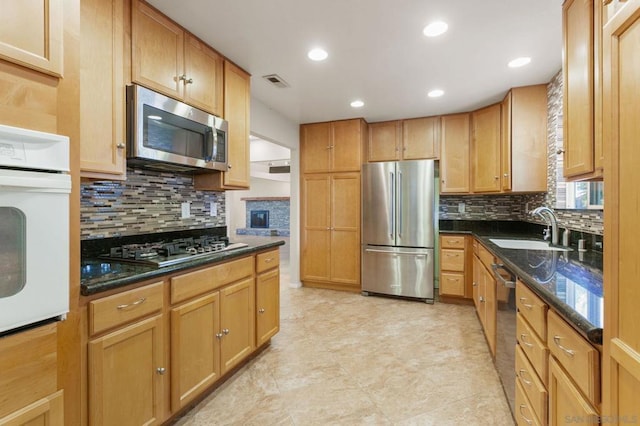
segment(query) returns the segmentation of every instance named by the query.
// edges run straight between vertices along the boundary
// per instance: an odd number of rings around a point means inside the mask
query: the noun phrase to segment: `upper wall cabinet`
[[[420,118],[383,122],[369,124],[369,135],[367,151],[367,158],[368,162],[383,161],[389,161],[438,158],[439,150],[440,124],[440,117],[425,117]]]
[[[500,172],[501,162],[501,142],[500,138],[501,130],[501,104],[494,104],[494,105],[475,111],[471,113],[472,125],[472,155],[472,192],[499,192],[501,189]]]
[[[563,116],[564,120],[564,149],[558,153],[564,154],[564,176],[570,180],[597,179],[602,177],[603,169],[601,82],[601,50],[602,0],[566,0],[563,5],[563,27],[564,45],[563,66],[564,88]]]
[[[23,0],[19,1],[3,1],[0,16],[0,58],[54,76],[61,77],[63,73],[63,0]]]
[[[501,133],[502,143],[501,155],[502,159],[501,172],[502,192],[547,192],[547,91],[546,84],[513,88],[509,92],[502,103],[502,129]]]
[[[132,21],[132,80],[140,84],[216,115],[222,116],[223,88],[223,58],[216,52],[185,31],[175,23],[142,1],[134,1]]]
[[[470,189],[470,174],[469,170],[470,162],[470,114],[464,113],[465,114],[446,115],[441,118],[441,137],[440,160],[441,193],[468,193]]]
[[[82,0],[80,11],[81,15],[80,60],[81,67],[80,80],[80,164],[82,177],[116,180],[124,180],[126,176],[125,147],[125,107],[124,22],[129,18],[129,9],[125,5],[125,0]]]
[[[301,169],[302,173],[328,172],[361,171],[363,141],[367,131],[365,122],[361,119],[351,119],[338,121],[307,124],[301,125],[300,143]]]

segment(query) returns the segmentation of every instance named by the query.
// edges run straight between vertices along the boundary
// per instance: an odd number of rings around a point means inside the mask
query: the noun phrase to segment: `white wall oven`
[[[69,175],[69,139],[63,136],[0,125],[0,334],[5,334],[45,320],[59,318],[68,312],[69,302],[69,195],[71,188],[71,179]]]

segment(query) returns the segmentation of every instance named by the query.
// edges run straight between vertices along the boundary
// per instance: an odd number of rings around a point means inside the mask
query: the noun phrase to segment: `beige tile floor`
[[[270,346],[176,423],[181,426],[224,425],[514,425],[473,307],[442,304],[429,305],[418,302],[307,288],[293,289],[288,287],[288,256],[283,252],[281,283],[281,331],[273,338]]]

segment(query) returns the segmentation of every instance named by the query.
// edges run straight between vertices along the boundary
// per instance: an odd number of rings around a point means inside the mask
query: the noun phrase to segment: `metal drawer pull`
[[[493,263],[491,266],[494,272],[494,277],[495,275],[496,279],[500,281],[504,287],[509,288],[515,288],[515,281],[511,281],[506,279],[500,274],[498,273],[498,269],[501,269],[507,271],[505,272],[510,272],[505,269],[503,264],[497,264]]]
[[[519,408],[521,417],[527,422],[527,424],[531,425],[532,424],[532,420],[528,419],[524,414],[522,411],[523,408],[527,408],[528,407],[524,404],[520,404]]]
[[[518,373],[518,375],[524,384],[528,386],[531,386],[532,382],[528,380],[527,380],[523,377],[523,373],[527,373],[527,371],[523,369],[520,369]]]
[[[451,244],[458,244],[461,242],[458,240],[448,240],[448,243]]]
[[[526,341],[526,338],[528,338],[528,335],[523,333],[521,334],[520,335],[521,339],[521,343],[522,343],[528,347],[531,347],[535,346],[533,344]]]
[[[459,278],[447,278],[448,281],[455,281],[455,282],[459,281]]]
[[[523,303],[528,299],[525,297],[520,297],[519,299],[522,303],[524,307],[531,310],[533,307],[533,305]]]
[[[146,297],[142,297],[142,298],[133,303],[127,304],[118,305],[117,308],[119,310],[123,310],[125,309],[134,307],[139,305],[145,302],[146,301]]]
[[[449,257],[459,257],[459,254],[451,254],[447,253],[446,256]]]
[[[553,339],[556,346],[566,353],[571,357],[573,357],[575,353],[575,351],[567,348],[561,345],[560,343],[561,337],[557,335],[554,335]]]
[[[275,259],[273,258],[268,258],[264,260],[265,263],[269,263],[273,261]]]
[[[261,314],[264,314],[265,313],[265,309],[263,308],[261,308],[257,311]]]

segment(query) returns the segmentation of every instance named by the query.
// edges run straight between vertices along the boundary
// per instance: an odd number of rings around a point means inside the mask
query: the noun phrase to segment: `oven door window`
[[[165,152],[198,159],[207,161],[211,160],[213,147],[211,127],[196,122],[144,104],[143,109],[144,128],[143,133],[143,146],[149,148]]]
[[[3,241],[0,245],[0,298],[10,297],[18,293],[24,288],[26,281],[26,220],[23,212],[13,207],[0,207],[0,241]]]

